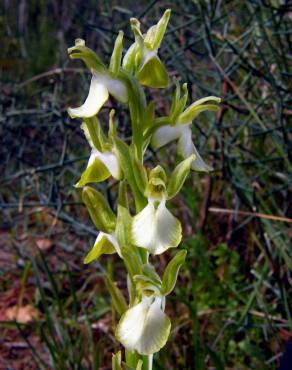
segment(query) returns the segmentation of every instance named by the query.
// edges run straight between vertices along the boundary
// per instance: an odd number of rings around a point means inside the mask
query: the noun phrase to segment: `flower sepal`
[[[116,217],[103,195],[97,190],[87,186],[83,188],[82,199],[86,206],[88,210],[92,220],[96,227],[103,232],[108,234],[112,234],[114,232],[116,224]]]

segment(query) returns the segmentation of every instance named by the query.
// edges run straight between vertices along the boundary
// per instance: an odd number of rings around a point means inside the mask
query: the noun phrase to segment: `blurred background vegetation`
[[[191,101],[209,95],[222,96],[223,102],[218,116],[202,114],[192,127],[195,141],[203,156],[216,169],[211,176],[192,174],[182,194],[175,199],[173,209],[184,225],[184,239],[182,245],[189,251],[186,265],[181,271],[177,288],[168,301],[167,310],[174,322],[169,343],[155,358],[154,369],[277,369],[285,344],[292,333],[291,303],[292,299],[291,200],[291,157],[292,5],[288,1],[274,0],[198,0],[162,1],[3,0],[0,5],[1,79],[0,111],[1,159],[0,300],[0,369],[111,369],[111,354],[120,348],[114,337],[112,328],[117,322],[104,282],[105,270],[111,274],[120,288],[126,291],[123,268],[115,257],[107,257],[89,266],[83,266],[83,258],[97,234],[81,201],[80,192],[73,187],[88,159],[89,150],[78,121],[69,119],[65,108],[80,104],[88,91],[89,75],[82,63],[68,61],[66,50],[80,36],[108,63],[117,31],[125,30],[125,49],[133,40],[129,27],[129,18],[134,16],[140,19],[144,30],[157,21],[166,8],[172,8],[172,16],[160,54],[171,76],[178,76],[189,85]],[[168,98],[155,89],[148,93],[155,98],[157,115],[168,112],[172,85],[167,92]],[[175,154],[171,146],[159,153],[149,152],[149,166],[161,158],[173,169]],[[119,134],[126,138],[130,135],[127,111],[124,106],[118,108]],[[113,180],[108,187],[101,187],[113,205],[117,186]],[[155,259],[161,271],[173,252]],[[111,100],[103,110],[103,122],[107,124],[108,110],[117,104]]]

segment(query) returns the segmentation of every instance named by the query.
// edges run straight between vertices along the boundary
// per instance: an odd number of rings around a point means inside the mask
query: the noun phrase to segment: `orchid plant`
[[[116,338],[125,347],[125,359],[120,351],[113,355],[112,363],[113,369],[152,369],[153,354],[159,351],[167,342],[171,328],[171,321],[165,312],[166,296],[170,294],[175,286],[179,270],[186,257],[186,250],[179,250],[168,264],[161,278],[148,257],[159,255],[171,248],[177,248],[182,238],[182,229],[180,220],[171,213],[169,204],[170,200],[177,195],[190,171],[208,172],[213,170],[199,155],[192,138],[192,122],[202,111],[218,111],[219,98],[211,96],[198,100],[185,109],[188,98],[187,85],[174,81],[175,89],[168,115],[156,118],[154,102],[147,104],[145,93],[143,87],[166,89],[169,85],[168,72],[157,54],[166,30],[171,11],[166,10],[159,22],[143,34],[138,19],[131,19],[131,26],[134,36],[134,42],[123,57],[123,32],[119,31],[108,68],[93,51],[86,46],[84,40],[77,39],[74,46],[68,49],[70,58],[82,60],[91,71],[92,76],[88,95],[83,105],[77,108],[69,108],[68,113],[73,118],[82,119],[82,128],[91,148],[91,154],[86,168],[75,187],[82,188],[82,198],[96,227],[99,231],[94,244],[85,258],[84,263],[90,263],[104,255],[117,253],[124,263],[127,273],[128,303],[123,293],[107,275],[106,280],[114,308],[120,319],[114,331]],[[132,131],[131,143],[127,143],[118,136],[113,109],[109,115],[109,127],[107,135],[104,131],[98,117],[98,113],[109,98],[109,94],[118,102],[128,107]],[[149,145],[155,150],[173,141],[178,141],[178,164],[169,175],[160,164],[153,168],[146,167],[143,158]],[[94,185],[110,178],[114,178],[119,185],[116,211],[112,210],[104,196]]]

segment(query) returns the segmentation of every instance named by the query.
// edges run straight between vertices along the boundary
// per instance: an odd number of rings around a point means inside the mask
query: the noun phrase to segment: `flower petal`
[[[100,232],[97,237],[95,242],[94,245],[90,251],[86,256],[83,263],[87,264],[98,258],[103,254],[112,254],[116,252],[117,252],[117,243],[111,235],[106,233]],[[119,245],[118,248],[119,250]]]
[[[180,126],[175,126],[165,125],[157,129],[152,137],[152,139],[151,143],[154,149],[160,148],[161,147],[167,144],[172,141],[176,140],[180,137],[182,130]]]
[[[125,103],[128,101],[128,95],[126,85],[120,80],[116,78],[112,78],[109,76],[105,75],[102,75],[98,76],[100,83],[104,84],[108,90],[111,95],[120,102]]]
[[[109,152],[111,151],[100,152],[95,149],[94,150],[95,156],[104,164],[112,176],[117,179],[121,179],[122,175],[121,167],[118,158],[115,153]]]
[[[168,210],[165,205],[165,200],[162,200],[157,209],[155,208],[152,202],[151,202],[139,213],[134,217],[132,225],[132,235],[133,243],[139,247],[145,248],[153,254],[160,254],[169,248],[176,247],[180,242],[182,234],[181,225],[178,219],[173,216]]]
[[[82,187],[89,183],[95,183],[103,181],[107,179],[111,174],[108,169],[102,161],[96,157],[95,152],[94,154],[92,150],[92,153],[89,159],[88,165],[86,169],[82,174],[80,180],[76,183],[75,187]]]
[[[136,77],[142,85],[154,88],[164,88],[168,86],[168,75],[166,70],[164,66],[158,56],[153,52],[148,52],[145,57],[142,65],[136,74]]]
[[[156,297],[153,303],[151,303],[153,298],[143,297],[142,302],[127,310],[126,312],[121,318],[116,331],[116,336],[121,343],[129,350],[136,350],[139,354],[148,355],[158,352],[165,344],[169,336],[171,325],[169,318],[164,313],[161,308],[161,297]]]
[[[188,158],[191,154],[195,154],[195,160],[192,162],[191,169],[195,171],[202,172],[209,172],[213,170],[212,167],[205,163],[198,152],[192,140],[192,133],[191,129],[189,125],[184,125],[184,128],[180,138],[178,142],[178,150],[179,154],[183,156],[184,158]]]
[[[180,222],[177,218],[173,216],[169,210],[165,207],[165,202],[161,202],[156,212],[156,224],[157,230],[155,254],[161,254],[167,249],[171,247],[177,247],[181,240],[182,236],[182,230]]]
[[[80,117],[84,117],[88,118],[93,116],[97,114],[103,105],[107,100],[109,95],[107,87],[104,85],[96,75],[93,75],[91,81],[89,93],[83,105],[77,108],[68,108],[68,112],[72,119],[73,118]]]
[[[152,202],[149,202],[147,206],[139,213],[133,218],[132,227],[132,235],[133,243],[138,246],[143,247],[148,249],[153,248],[153,240],[156,230],[155,224],[156,222],[155,212],[155,208]]]

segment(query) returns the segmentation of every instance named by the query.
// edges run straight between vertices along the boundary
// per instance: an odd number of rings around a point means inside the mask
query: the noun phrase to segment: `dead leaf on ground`
[[[40,316],[40,312],[35,308],[31,305],[19,306],[15,305],[17,306],[13,306],[6,309],[5,312],[6,321],[17,321],[18,323],[25,324],[35,320],[39,318]]]
[[[40,238],[36,240],[36,245],[37,243],[38,248],[44,251],[46,251],[50,249],[52,247],[53,243],[50,239],[46,238]]]

